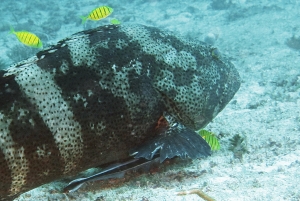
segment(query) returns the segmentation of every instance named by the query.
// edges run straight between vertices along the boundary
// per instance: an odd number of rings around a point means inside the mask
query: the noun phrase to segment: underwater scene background
[[[196,0],[174,1],[170,0],[98,1],[61,1],[23,0],[13,1],[3,0],[0,4],[0,14],[2,21],[0,25],[0,69],[8,68],[12,64],[31,57],[41,49],[27,46],[21,43],[15,35],[9,34],[11,26],[16,31],[25,30],[38,36],[44,48],[77,32],[112,23],[131,24],[141,24],[155,27],[181,35],[189,39],[204,41],[218,48],[220,52],[229,57],[239,71],[242,81],[241,87],[229,104],[205,129],[211,131],[217,137],[220,147],[208,158],[179,162],[132,178],[122,182],[112,180],[104,185],[94,182],[89,183],[73,193],[65,194],[61,192],[67,181],[59,181],[44,185],[20,195],[17,201],[42,200],[134,200],[138,201],[157,200],[204,200],[197,194],[189,191],[197,188],[216,200],[300,200],[300,140],[299,136],[300,126],[300,11],[300,2],[295,0]],[[110,6],[114,11],[107,17],[97,21],[87,20],[83,25],[81,16],[87,16],[91,11],[100,6]],[[185,195],[179,196],[178,192]]]

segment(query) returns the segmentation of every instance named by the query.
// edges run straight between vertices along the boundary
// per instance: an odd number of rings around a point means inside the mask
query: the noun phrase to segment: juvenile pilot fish
[[[122,23],[117,19],[113,19],[109,22],[112,24],[117,25]]]
[[[0,200],[11,200],[22,193],[46,183],[69,176],[74,176],[84,170],[93,167],[133,160],[134,158],[151,160],[158,154],[160,161],[177,156],[184,158],[200,158],[210,155],[211,148],[202,137],[195,132],[209,123],[226,105],[232,98],[240,86],[240,77],[233,64],[220,54],[214,54],[216,48],[198,41],[189,41],[153,27],[138,25],[109,25],[77,33],[38,53],[32,58],[15,64],[0,73]]]
[[[200,130],[199,133],[208,144],[210,145],[211,149],[211,150],[216,151],[220,149],[220,144],[216,136],[211,132],[204,130]]]
[[[96,20],[100,20],[109,16],[113,11],[114,10],[110,7],[106,6],[103,6],[99,7],[91,11],[88,16],[81,16],[82,22],[83,25],[86,21],[88,19],[98,21]]]
[[[13,27],[10,28],[10,33],[13,34],[15,34],[19,41],[24,44],[30,47],[37,48],[41,48],[43,47],[42,42],[35,34],[25,31],[17,31],[19,32],[14,31]]]

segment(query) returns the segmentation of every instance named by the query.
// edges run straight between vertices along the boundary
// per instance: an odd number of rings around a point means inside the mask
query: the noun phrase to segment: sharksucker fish
[[[214,47],[198,41],[192,41],[158,29],[141,25],[108,25],[77,33],[39,52],[33,57],[15,64],[0,72],[0,200],[12,200],[20,194],[43,184],[78,173],[91,167],[126,160],[133,157],[151,159],[158,153],[161,161],[175,156],[197,158],[208,156],[211,148],[195,131],[207,125],[226,105],[232,98],[240,86],[240,77],[233,64]]]

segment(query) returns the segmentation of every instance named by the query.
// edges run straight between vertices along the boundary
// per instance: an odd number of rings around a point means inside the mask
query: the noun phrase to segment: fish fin
[[[150,161],[148,161],[144,159],[136,159],[134,158],[127,161],[121,163],[117,163],[112,165],[97,173],[85,178],[79,178],[72,181],[63,189],[64,193],[68,193],[73,192],[79,189],[84,183],[92,181],[96,181],[112,179],[124,178],[126,172],[131,171],[136,171],[141,169],[145,167],[150,167],[151,163],[157,162],[158,157],[157,155]]]
[[[194,131],[178,123],[161,132],[157,137],[152,140],[133,150],[129,153],[136,158],[145,158],[151,160],[157,152],[160,156],[160,162],[162,162],[168,158],[172,158],[178,156],[182,158],[186,158],[188,157],[193,159],[205,157],[211,155],[211,149],[207,142],[200,136]]]
[[[88,16],[80,16],[80,17],[82,20],[82,24],[84,24],[88,18]]]
[[[10,27],[10,32],[8,33],[13,34],[15,34],[15,31],[13,27],[11,25]]]
[[[84,184],[86,179],[84,178],[79,178],[77,179],[76,179],[70,182],[64,189],[64,193],[69,193],[73,192],[77,190]]]
[[[43,48],[43,44],[41,40],[39,38],[39,41],[37,47],[38,48]]]

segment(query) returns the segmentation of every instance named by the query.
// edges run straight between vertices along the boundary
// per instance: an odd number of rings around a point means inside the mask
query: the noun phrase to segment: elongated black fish
[[[232,63],[219,53],[215,54],[216,48],[201,42],[189,41],[152,27],[137,25],[109,25],[77,33],[40,52],[34,57],[16,64],[0,73],[0,200],[11,200],[20,194],[45,183],[72,175],[91,167],[114,162],[123,161],[130,157],[151,159],[157,152],[161,161],[175,156],[195,158],[204,157],[210,155],[210,146],[193,130],[198,130],[208,124],[226,105],[232,98],[240,86],[240,78]]]
[[[79,189],[83,184],[87,182],[92,181],[106,180],[112,178],[123,178],[126,172],[133,171],[137,171],[140,169],[146,169],[150,170],[150,165],[159,162],[159,155],[157,154],[150,160],[148,160],[141,158],[138,159],[136,158],[129,160],[123,163],[119,163],[111,165],[110,167],[106,168],[99,172],[90,176],[82,178],[78,178],[69,182],[69,184],[64,188],[64,192],[66,193],[73,192]]]

